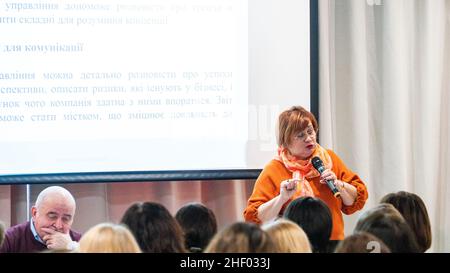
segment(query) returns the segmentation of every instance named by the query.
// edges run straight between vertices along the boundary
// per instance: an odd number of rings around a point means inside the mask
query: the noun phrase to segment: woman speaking
[[[330,240],[344,240],[344,226],[342,213],[351,214],[363,207],[368,197],[367,187],[357,175],[344,165],[342,161],[333,151],[322,148],[317,142],[318,125],[314,115],[302,107],[294,106],[280,114],[278,122],[278,133],[277,138],[278,146],[278,152],[274,159],[267,164],[256,181],[253,192],[248,201],[247,207],[244,212],[244,216],[247,221],[258,223],[268,222],[280,216],[290,201],[301,196],[310,196],[319,198],[326,203],[331,212],[333,226]],[[311,160],[318,157],[324,165],[320,173],[314,167]],[[335,187],[340,193],[333,193],[330,187]]]

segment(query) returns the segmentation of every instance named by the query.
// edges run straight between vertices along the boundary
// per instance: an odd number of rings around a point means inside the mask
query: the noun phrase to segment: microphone
[[[319,157],[315,156],[317,157],[313,157],[311,161],[315,169],[321,174],[325,171],[325,168],[322,161]],[[326,180],[326,183],[327,185],[330,189],[335,197],[339,197],[340,196],[340,192],[339,191],[334,184],[332,180]]]

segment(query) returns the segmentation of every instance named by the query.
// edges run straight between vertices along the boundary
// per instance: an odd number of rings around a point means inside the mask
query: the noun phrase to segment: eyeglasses
[[[308,136],[312,138],[314,138],[316,135],[316,133],[313,127],[308,127],[307,129],[301,132],[295,136],[295,139],[298,140],[304,141],[306,140]]]

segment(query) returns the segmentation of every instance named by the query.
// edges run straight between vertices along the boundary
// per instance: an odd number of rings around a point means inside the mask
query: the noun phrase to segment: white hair
[[[66,189],[62,187],[58,186],[50,186],[41,191],[38,196],[36,200],[35,207],[39,208],[43,201],[50,196],[56,196],[54,195],[60,196],[64,198],[70,202],[73,203],[75,209],[76,204],[75,200],[72,194]]]

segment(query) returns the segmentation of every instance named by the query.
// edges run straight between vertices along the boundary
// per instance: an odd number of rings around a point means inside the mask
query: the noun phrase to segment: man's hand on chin
[[[46,244],[48,249],[61,250],[72,250],[74,249],[74,245],[71,238],[69,234],[62,233],[58,231],[48,228],[42,228],[42,229],[46,234],[42,239]]]

